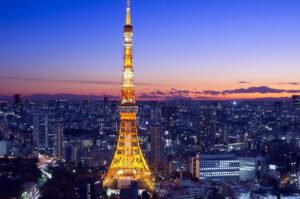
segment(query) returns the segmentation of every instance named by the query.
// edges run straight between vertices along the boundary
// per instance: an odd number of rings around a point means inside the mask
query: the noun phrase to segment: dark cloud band
[[[238,89],[226,90],[221,91],[211,90],[194,91],[184,90],[177,90],[173,88],[171,90],[167,91],[155,90],[151,92],[147,93],[141,93],[140,98],[151,99],[156,99],[177,98],[207,98],[212,97],[229,95],[234,94],[252,94],[256,93],[263,94],[269,94],[284,93],[295,94],[300,93],[300,89],[292,90],[280,89],[272,88],[265,86],[261,86],[257,87],[239,88]]]

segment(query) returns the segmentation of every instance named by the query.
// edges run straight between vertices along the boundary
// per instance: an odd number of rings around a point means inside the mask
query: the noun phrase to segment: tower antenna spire
[[[131,25],[131,16],[130,13],[131,15],[130,10],[130,0],[127,0],[127,4],[126,15],[126,25]]]

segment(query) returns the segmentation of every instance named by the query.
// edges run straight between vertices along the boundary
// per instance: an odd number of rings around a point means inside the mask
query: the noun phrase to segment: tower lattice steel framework
[[[130,7],[130,0],[127,0],[126,20],[126,24],[124,27],[124,65],[122,79],[122,99],[119,107],[120,119],[120,126],[118,140],[115,153],[111,164],[103,182],[104,187],[112,189],[120,189],[121,184],[131,181],[137,181],[140,189],[145,189],[151,191],[154,189],[154,184],[151,172],[144,158],[140,147],[137,130],[136,117],[138,110],[136,104],[134,86],[134,76],[132,64],[132,44],[133,28],[131,24]]]

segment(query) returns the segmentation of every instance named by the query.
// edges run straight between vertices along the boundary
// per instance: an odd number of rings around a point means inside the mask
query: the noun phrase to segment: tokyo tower
[[[154,188],[154,184],[151,172],[143,156],[140,146],[138,137],[136,116],[138,111],[136,104],[134,85],[133,61],[132,54],[132,44],[133,28],[131,24],[130,0],[127,0],[126,19],[126,24],[124,27],[124,66],[122,76],[122,99],[119,107],[120,121],[119,135],[114,156],[108,171],[105,176],[103,183],[104,187],[111,190],[119,190],[124,187],[130,185],[131,181],[136,181],[140,190],[145,190],[152,191]]]

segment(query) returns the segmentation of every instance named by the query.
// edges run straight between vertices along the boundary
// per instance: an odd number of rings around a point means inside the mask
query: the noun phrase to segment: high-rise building
[[[194,177],[199,178],[200,176],[200,163],[199,156],[198,154],[194,154],[190,156],[189,159],[189,171],[192,175]]]
[[[289,154],[290,150],[285,141],[280,139],[275,139],[265,143],[264,148],[264,154],[265,156],[262,163],[262,176],[267,178],[269,180],[273,180],[279,183],[280,181],[285,179],[285,176],[289,174],[292,170],[291,171],[292,165],[288,162],[290,161]]]
[[[54,152],[54,142],[55,134],[54,129],[55,131],[54,125],[55,127],[55,120],[54,115],[49,114],[37,113],[38,114],[34,114],[33,121],[33,140],[39,152],[52,156]]]
[[[214,124],[213,117],[214,119],[214,113],[212,108],[206,105],[202,105],[204,106],[200,106],[197,111],[198,121],[198,129],[199,135],[198,139],[203,142],[203,141],[210,140],[214,138],[213,132]]]
[[[220,182],[224,180],[233,181],[239,182],[239,159],[233,154],[200,154],[200,175],[199,179],[202,181],[218,181]]]
[[[170,128],[174,127],[177,122],[178,122],[179,116],[178,107],[176,106],[165,106],[161,108],[161,116],[162,124],[166,127],[169,132]]]
[[[23,121],[24,117],[24,112],[23,103],[21,97],[21,95],[19,94],[15,94],[14,97],[13,110],[14,114],[18,119],[19,121]]]
[[[19,115],[21,115],[21,111],[23,108],[22,100],[20,94],[15,94],[14,97],[14,102],[13,106],[14,114]]]
[[[57,123],[54,128],[55,130],[54,145],[54,155],[57,157],[62,157],[63,155],[63,125],[59,123]]]
[[[258,168],[260,163],[260,158],[261,157],[253,155],[253,156],[248,155],[250,156],[244,155],[246,156],[241,156],[239,157],[240,163],[240,181],[244,182],[251,181],[255,180],[257,177]]]
[[[300,95],[294,95],[292,98],[293,102],[294,112],[295,115],[294,116],[295,127],[298,132],[300,132]]]
[[[137,132],[137,121],[136,123],[138,107],[136,105],[134,85],[134,77],[132,59],[132,44],[133,28],[131,24],[130,7],[130,0],[127,0],[126,20],[126,24],[124,28],[124,64],[122,82],[122,99],[119,107],[120,119],[119,135],[115,153],[108,171],[107,172],[103,181],[103,187],[108,188],[108,192],[113,191],[117,192],[124,187],[126,187],[133,181],[137,181],[139,189],[152,191],[154,189],[154,185],[151,172],[142,153]]]
[[[159,126],[152,126],[154,127],[150,127],[151,146],[151,151],[150,155],[151,163],[152,169],[153,167],[154,176],[157,176],[159,168],[159,165],[163,165],[164,149],[163,129],[163,128]]]

